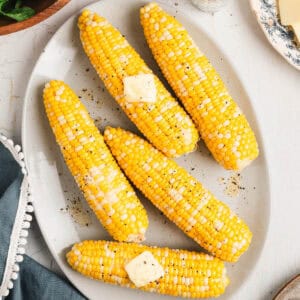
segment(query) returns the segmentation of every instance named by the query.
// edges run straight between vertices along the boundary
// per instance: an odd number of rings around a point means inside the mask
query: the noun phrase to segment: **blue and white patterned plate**
[[[259,24],[267,38],[273,47],[293,66],[300,71],[300,48],[297,48],[294,39],[294,35],[292,31],[287,27],[281,25],[279,18],[276,0],[250,0],[250,3],[255,14],[257,18]]]

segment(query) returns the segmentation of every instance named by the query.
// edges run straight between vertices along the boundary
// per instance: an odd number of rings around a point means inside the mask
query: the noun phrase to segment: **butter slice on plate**
[[[299,48],[300,46],[300,21],[297,23],[292,25],[292,27],[294,31],[296,38],[297,39],[295,39],[298,46]]]
[[[300,22],[300,0],[278,0],[280,17],[281,23],[283,25],[292,25],[298,22]]]
[[[152,74],[138,74],[140,75],[128,76],[123,79],[124,89],[124,96],[126,101],[129,102],[148,102],[152,103],[156,101],[156,92],[157,94],[156,87],[154,77]]]
[[[145,251],[130,261],[125,267],[125,269],[130,279],[137,287],[141,287],[146,285],[151,282],[155,281],[164,276],[164,272],[163,268],[155,258],[150,251]]]
[[[281,22],[281,24],[287,26],[291,26],[295,34],[296,38],[296,42],[300,47],[300,0],[278,0],[280,18]]]

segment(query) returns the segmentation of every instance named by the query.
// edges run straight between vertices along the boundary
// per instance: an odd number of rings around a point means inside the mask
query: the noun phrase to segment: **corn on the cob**
[[[68,167],[89,204],[102,224],[112,236],[115,239],[121,241],[133,241],[138,242],[144,240],[144,236],[148,223],[146,211],[135,194],[135,192],[118,166],[104,142],[103,137],[94,124],[86,109],[69,86],[62,82],[54,80],[47,84],[44,90],[44,104],[49,121]]]
[[[195,179],[174,161],[166,157],[144,140],[133,134],[119,128],[107,128],[104,134],[104,138],[116,160],[129,178],[133,182],[137,188],[141,190],[146,197],[172,221],[189,236],[214,255],[226,261],[235,262],[244,251],[246,251],[251,241],[252,234],[246,224],[230,210],[228,206],[218,200]]]
[[[165,273],[163,277],[140,288],[142,290],[177,296],[189,297],[193,298],[214,297],[221,295],[224,291],[229,282],[223,262],[218,259],[205,254],[194,252],[164,248],[151,247],[139,244],[102,241],[85,241],[74,245],[71,251],[67,255],[68,262],[73,269],[88,277],[110,283],[132,288],[137,288],[130,280],[125,270],[124,266],[131,260],[143,252],[149,250],[163,268]]]
[[[198,132],[190,118],[171,95],[165,88],[158,78],[154,76],[156,91],[156,100],[154,103],[138,102],[126,102],[124,94],[124,86],[123,81],[127,76],[131,76],[143,74],[153,74],[139,55],[128,43],[121,33],[110,24],[103,17],[85,10],[79,18],[80,37],[85,51],[94,67],[103,81],[107,89],[120,105],[124,111],[151,143],[169,157],[175,157],[195,150],[196,144],[199,138]]]
[[[208,148],[219,163],[227,169],[240,170],[246,166],[258,156],[258,147],[254,133],[242,112],[229,94],[219,75],[215,70],[206,57],[199,50],[187,32],[179,22],[160,8],[156,3],[150,3],[141,9],[141,23],[149,46],[164,75],[175,92],[177,96],[182,102],[187,111],[191,116]]]

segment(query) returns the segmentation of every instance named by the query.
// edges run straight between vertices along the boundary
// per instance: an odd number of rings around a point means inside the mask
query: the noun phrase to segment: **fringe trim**
[[[24,160],[24,155],[21,151],[21,146],[15,145],[13,141],[9,139],[0,132],[0,141],[11,153],[20,166],[24,176],[20,191],[20,196],[15,221],[10,239],[10,243],[3,279],[0,286],[0,296],[8,296],[9,290],[13,288],[13,281],[18,278],[19,267],[19,263],[23,261],[23,256],[25,253],[25,246],[27,242],[28,230],[32,217],[33,208],[28,178],[28,174]]]

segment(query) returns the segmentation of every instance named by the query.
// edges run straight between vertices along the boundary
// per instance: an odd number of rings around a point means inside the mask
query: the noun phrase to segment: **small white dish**
[[[281,25],[278,12],[276,0],[250,0],[250,4],[259,24],[268,40],[277,52],[281,54],[292,66],[299,70],[300,70],[300,48],[297,48],[296,44],[293,38],[293,32],[286,26]]]

